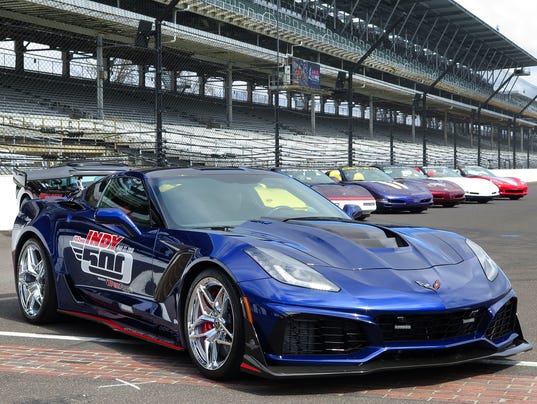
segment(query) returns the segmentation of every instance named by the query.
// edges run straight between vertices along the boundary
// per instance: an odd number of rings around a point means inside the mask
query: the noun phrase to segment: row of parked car
[[[361,212],[356,210],[355,219],[366,219],[372,212],[405,211],[419,213],[434,205],[452,207],[465,201],[474,201],[485,204],[494,198],[503,198],[518,199],[526,195],[528,187],[526,183],[517,178],[500,177],[485,168],[477,166],[469,166],[461,167],[457,170],[441,166],[416,167],[401,165],[388,166],[360,166],[344,167],[325,171],[313,168],[274,168],[273,170],[287,175],[311,187],[340,207],[351,206],[360,206]],[[27,172],[15,171],[14,180],[17,186],[17,199],[20,206],[30,199],[48,197],[65,197],[83,188],[88,184],[108,174],[129,169],[128,166],[95,162],[75,162],[52,168]]]
[[[406,211],[419,213],[434,205],[441,205],[445,207],[452,207],[465,201],[475,201],[479,203],[486,203],[495,198],[519,199],[527,194],[528,185],[518,178],[497,176],[491,171],[479,166],[467,166],[457,169],[441,166],[416,167],[400,165],[390,165],[388,166],[358,166],[346,167],[324,171],[310,168],[280,168],[276,169],[310,186],[342,208],[345,204],[354,204],[360,206],[363,219],[373,212]]]

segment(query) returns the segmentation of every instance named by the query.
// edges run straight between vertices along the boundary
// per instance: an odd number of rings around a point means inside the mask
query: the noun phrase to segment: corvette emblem
[[[424,288],[432,290],[436,292],[440,287],[440,281],[436,279],[432,286],[431,284],[419,281],[415,281],[418,285],[424,287]]]

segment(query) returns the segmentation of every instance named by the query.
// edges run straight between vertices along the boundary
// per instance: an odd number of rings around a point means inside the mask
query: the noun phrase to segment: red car
[[[499,197],[506,197],[513,200],[519,199],[526,195],[528,190],[528,185],[523,181],[515,177],[504,177],[498,176],[489,170],[480,166],[463,166],[458,169],[464,177],[480,178],[488,180],[495,184],[499,188],[500,192]]]

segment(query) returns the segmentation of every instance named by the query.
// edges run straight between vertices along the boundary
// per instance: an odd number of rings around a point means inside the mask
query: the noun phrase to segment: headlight
[[[277,251],[263,248],[249,248],[244,251],[261,266],[270,276],[279,281],[288,284],[296,286],[325,291],[337,292],[341,289],[322,275],[302,262],[288,256]]]
[[[481,265],[486,276],[489,281],[493,281],[497,276],[500,270],[498,265],[494,261],[479,245],[472,241],[466,238],[466,244],[470,247],[477,257]]]

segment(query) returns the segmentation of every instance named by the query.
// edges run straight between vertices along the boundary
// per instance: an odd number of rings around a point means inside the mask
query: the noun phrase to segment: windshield
[[[386,167],[382,170],[389,175],[394,178],[398,178],[423,179],[427,177],[424,174],[416,169],[409,167]]]
[[[260,171],[248,172],[226,171],[222,170],[209,173],[160,177],[152,177],[150,181],[167,222],[173,227],[233,227],[245,221],[264,218],[285,219],[307,217],[349,218],[343,211],[307,186],[284,175]]]
[[[333,184],[337,182],[320,170],[312,169],[281,169],[280,172],[285,174],[302,182],[309,185],[314,184]]]
[[[431,167],[423,167],[422,170],[426,173],[428,177],[461,177],[460,173],[457,171],[453,169],[446,167],[441,167],[433,166]]]
[[[358,181],[362,180],[369,181],[382,181],[393,182],[393,178],[384,172],[377,168],[373,167],[347,167],[342,169],[346,181]]]
[[[490,171],[482,167],[478,166],[467,166],[461,169],[465,174],[466,175],[476,175],[481,176],[494,177],[495,175]]]

